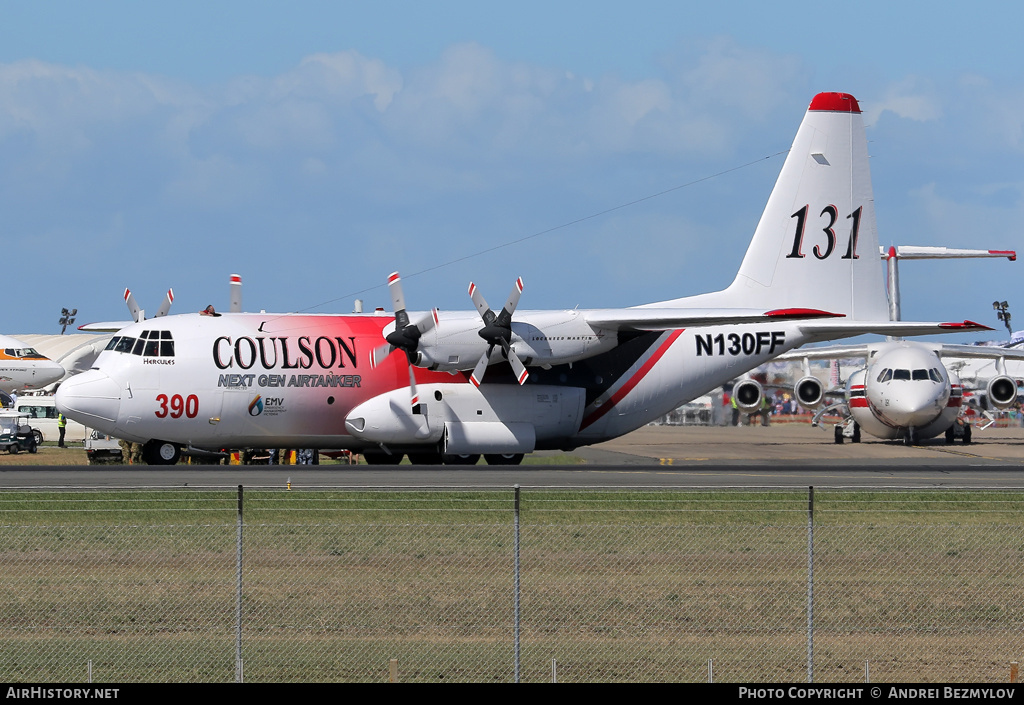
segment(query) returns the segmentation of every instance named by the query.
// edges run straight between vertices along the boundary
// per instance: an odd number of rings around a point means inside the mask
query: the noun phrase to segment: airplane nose
[[[55,395],[55,402],[58,409],[67,416],[89,427],[104,430],[114,425],[118,418],[120,402],[120,388],[110,377],[98,370],[90,370],[72,377],[60,385]]]
[[[897,397],[892,399],[890,405],[885,411],[885,415],[892,423],[903,428],[924,426],[933,421],[941,410],[936,404],[933,394],[916,393],[916,390],[905,390]]]
[[[66,370],[58,363],[50,361],[46,361],[46,363],[40,366],[37,370],[38,386],[46,386],[60,380],[66,374]]]

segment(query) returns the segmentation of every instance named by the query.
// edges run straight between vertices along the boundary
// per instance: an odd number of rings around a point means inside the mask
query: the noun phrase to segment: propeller
[[[146,319],[144,310],[139,307],[130,289],[125,288],[124,299],[135,323]],[[168,289],[164,300],[155,316],[156,317],[166,316],[173,302],[173,289]]]
[[[489,345],[472,372],[470,379],[473,384],[479,387],[489,363],[490,356],[495,346],[500,346],[505,357],[509,362],[520,385],[524,385],[529,376],[525,366],[512,349],[510,343],[512,335],[511,320],[523,290],[522,278],[518,277],[505,305],[498,315],[494,313],[475,284],[470,282],[469,293],[484,322],[484,326],[478,333]]]
[[[399,273],[394,271],[387,279],[395,314],[395,329],[385,337],[386,344],[377,347],[371,353],[371,367],[375,367],[381,363],[395,350],[402,350],[406,355],[410,380],[411,406],[415,407],[419,402],[415,381],[414,368],[419,358],[418,347],[421,336],[434,328],[438,324],[437,308],[415,324],[411,322],[405,307],[405,301]]]

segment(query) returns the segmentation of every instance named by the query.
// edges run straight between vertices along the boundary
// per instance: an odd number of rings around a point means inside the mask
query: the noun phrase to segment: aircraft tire
[[[853,434],[851,439],[853,443],[861,443],[861,430],[859,424],[854,423],[854,427]]]
[[[955,433],[954,426],[950,426],[945,432],[945,444],[949,445],[953,444],[955,439]]]
[[[364,452],[363,457],[368,465],[398,465],[403,458],[403,454],[393,454],[389,455],[383,452]]]
[[[972,433],[970,424],[965,424],[963,430],[962,443],[966,445],[967,444],[971,444],[972,440]]]
[[[485,454],[484,457],[487,464],[492,465],[519,465],[522,461],[524,457],[524,454]]]
[[[843,430],[842,427],[838,425],[834,427],[834,444],[843,444],[844,442]]]
[[[908,428],[905,435],[904,440],[906,446],[911,446],[915,445],[917,440],[914,432],[912,428]]]
[[[443,456],[443,461],[445,465],[476,465],[480,459],[480,454],[448,454]]]
[[[144,444],[142,452],[142,456],[145,463],[151,465],[173,465],[177,463],[180,457],[181,451],[180,447],[173,443],[156,440],[151,440]]]

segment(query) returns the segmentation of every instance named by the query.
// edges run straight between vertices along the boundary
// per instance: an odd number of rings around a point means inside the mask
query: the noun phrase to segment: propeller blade
[[[489,363],[489,355],[494,346],[491,346],[481,357],[470,376],[470,381],[477,387],[479,387],[483,380],[483,378]]]
[[[230,300],[229,311],[233,313],[240,313],[242,310],[242,283],[240,275],[233,273],[230,277]]]
[[[370,360],[371,369],[375,368],[385,360],[395,348],[389,344],[385,343],[371,351]]]
[[[479,289],[476,286],[472,281],[469,286],[469,294],[484,321],[486,325],[490,325],[496,317],[490,308]]]
[[[402,287],[400,274],[396,271],[391,274],[388,278],[388,283],[389,291],[391,295],[396,319],[396,331],[405,328],[409,323],[409,319],[406,311],[404,295]]]
[[[496,324],[505,328],[509,328],[511,324],[511,318],[516,308],[523,290],[523,284],[521,276],[516,281],[507,301],[501,312],[497,317]]]
[[[170,309],[174,299],[173,290],[169,288],[165,296],[165,298],[158,311],[155,315],[155,317],[159,317],[166,316]]]
[[[419,399],[416,384],[413,365],[408,366],[410,381],[411,403],[411,407],[416,407],[419,403]]]
[[[128,307],[134,321],[138,322],[143,319],[144,313],[138,306],[134,297],[128,288],[125,288],[124,297],[125,302]]]
[[[437,326],[439,320],[438,317],[438,308],[433,308],[430,315],[429,315],[420,320],[416,325],[416,327],[419,331],[421,335],[428,332]]]
[[[528,372],[525,366],[511,348],[506,351],[506,355],[520,385],[524,385],[529,376]]]

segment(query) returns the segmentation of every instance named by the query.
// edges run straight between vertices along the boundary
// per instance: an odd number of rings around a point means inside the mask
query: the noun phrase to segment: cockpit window
[[[877,381],[881,383],[890,381],[892,377],[892,370],[889,368],[885,368],[879,375]]]
[[[3,351],[6,356],[14,358],[33,359],[42,359],[45,357],[32,348],[7,348]]]
[[[129,353],[145,357],[174,357],[175,353],[173,340],[170,331],[157,331],[143,331],[138,339],[128,336],[114,336],[108,343],[105,350],[112,350],[116,352]]]
[[[921,380],[926,381],[929,379],[928,370],[926,369],[916,369],[912,371],[913,381]]]
[[[893,379],[898,380],[910,380],[911,378],[910,370],[906,369],[894,369],[893,372]]]
[[[942,377],[938,369],[934,368],[929,368],[929,375],[932,381],[942,384]]]

